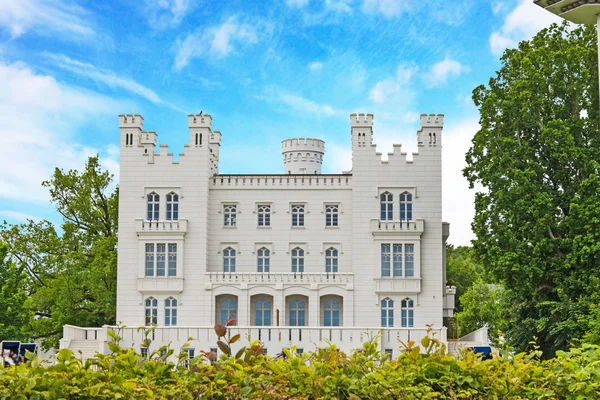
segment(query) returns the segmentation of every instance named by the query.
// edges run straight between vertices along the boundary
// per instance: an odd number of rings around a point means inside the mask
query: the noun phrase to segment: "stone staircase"
[[[90,358],[94,358],[98,352],[100,348],[100,341],[94,340],[71,340],[68,347],[73,352],[76,357],[80,357],[84,361]]]

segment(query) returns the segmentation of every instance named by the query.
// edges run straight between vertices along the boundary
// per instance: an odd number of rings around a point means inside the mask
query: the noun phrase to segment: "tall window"
[[[270,226],[271,206],[269,205],[262,205],[258,207],[258,226]]]
[[[402,275],[402,244],[394,244],[392,249],[393,251],[393,276],[396,277],[401,277]]]
[[[298,247],[292,250],[292,272],[297,273],[303,273],[304,271],[304,250]]]
[[[260,272],[264,272],[266,273],[270,272],[270,250],[264,247],[263,247],[258,250],[257,255],[257,271]]]
[[[305,206],[303,205],[293,205],[292,208],[292,226],[299,227],[304,226]]]
[[[337,273],[338,271],[338,250],[332,247],[326,250],[326,272],[329,273]]]
[[[145,300],[145,325],[148,326],[153,324],[157,324],[157,320],[158,302],[155,298],[150,297]]]
[[[290,306],[289,325],[292,326],[305,326],[306,306],[305,301],[299,299],[295,299],[290,302]]]
[[[400,201],[400,221],[412,221],[412,194],[408,193],[409,192],[405,192],[399,195]]]
[[[228,206],[224,206],[224,226],[236,226],[236,208],[238,208],[234,205],[226,205]]]
[[[165,299],[165,326],[177,326],[177,300],[172,297],[168,297],[170,298]]]
[[[159,218],[159,208],[160,196],[154,192],[153,192],[147,195],[147,219],[150,220],[158,220]]]
[[[405,244],[405,276],[408,277],[413,277],[414,275],[414,244]]]
[[[236,252],[234,248],[228,247],[223,252],[223,271],[226,272],[235,272],[235,262]]]
[[[391,248],[390,244],[381,244],[381,273],[382,277],[390,277],[391,273],[390,266],[390,256]]]
[[[412,299],[407,298],[401,301],[401,327],[414,327],[414,304]]]
[[[326,208],[326,226],[329,227],[336,227],[338,226],[338,222],[339,206],[337,205],[327,205]]]
[[[154,256],[155,258],[154,249],[154,244],[147,243],[145,246],[145,276],[149,277],[154,276],[154,267],[155,261]]]
[[[339,301],[330,298],[325,301],[324,308],[324,326],[340,326],[340,313],[341,309]]]
[[[394,309],[393,311],[394,304],[393,300],[389,298],[386,298],[381,301],[381,321],[382,327],[394,327]]]
[[[380,195],[380,207],[381,205],[380,219],[384,221],[389,221],[393,220],[393,196],[390,192],[385,192]]]
[[[164,277],[165,275],[166,252],[166,246],[164,243],[160,243],[156,245],[157,249],[156,260],[156,276]]]
[[[173,277],[177,275],[177,244],[168,244],[168,275],[169,277]]]
[[[256,326],[271,326],[272,304],[270,301],[262,299],[256,302],[256,311],[255,320]]]
[[[167,213],[166,219],[170,221],[174,221],[178,220],[178,201],[179,197],[176,193],[172,192],[166,195],[166,215]]]
[[[232,319],[235,320],[237,319],[237,301],[231,298],[227,298],[221,302],[221,308],[220,323],[226,325],[227,321]]]

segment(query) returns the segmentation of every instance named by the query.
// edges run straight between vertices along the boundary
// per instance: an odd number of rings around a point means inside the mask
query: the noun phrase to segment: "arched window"
[[[229,247],[223,250],[223,271],[226,272],[235,272],[236,250],[230,247]]]
[[[393,218],[393,196],[390,192],[385,192],[380,195],[380,204],[381,208],[380,219],[383,221],[391,221]]]
[[[157,193],[153,192],[147,195],[147,219],[151,221],[152,220],[158,220],[159,218],[159,205],[160,197]]]
[[[399,195],[400,201],[400,221],[412,221],[412,194],[408,193],[409,192],[405,192]]]
[[[340,302],[333,298],[329,298],[325,300],[324,309],[324,318],[323,320],[324,326],[340,326],[340,315],[341,309]]]
[[[173,277],[177,275],[177,244],[175,243],[169,243],[168,246],[168,275],[169,277]]]
[[[393,300],[389,298],[386,298],[381,301],[381,321],[382,327],[394,327],[394,304]]]
[[[172,297],[168,297],[170,298],[165,299],[165,326],[177,326],[177,300]]]
[[[237,207],[234,205],[227,205],[225,206],[224,207],[224,226],[236,226],[236,211]]]
[[[271,301],[264,299],[259,299],[256,303],[256,311],[255,320],[256,326],[271,326],[272,305]]]
[[[338,250],[332,247],[326,250],[326,272],[329,273],[337,273],[338,271]]]
[[[262,205],[258,207],[258,226],[270,226],[271,205]]]
[[[289,304],[290,313],[289,314],[289,326],[305,326],[306,309],[306,305],[305,301],[298,299],[293,299]]]
[[[266,273],[270,272],[270,250],[264,247],[261,247],[257,252],[257,272],[262,272]]]
[[[158,243],[156,246],[157,250],[156,259],[156,276],[163,277],[165,276],[165,271],[166,271],[165,267],[166,263],[166,244],[164,243]]]
[[[391,270],[390,266],[391,258],[391,245],[389,244],[381,244],[381,276],[384,277],[390,277],[391,275]]]
[[[296,227],[299,226],[304,226],[305,205],[292,205],[292,226]]]
[[[337,227],[338,225],[339,206],[337,205],[327,205],[326,208],[326,226],[331,227]]]
[[[292,250],[292,272],[297,273],[303,273],[304,271],[304,250],[298,247]]]
[[[145,246],[145,276],[149,277],[154,276],[155,260],[155,253],[154,244],[152,243],[146,243]]]
[[[145,300],[145,326],[149,326],[153,324],[157,324],[157,320],[158,302],[155,298],[150,297]]]
[[[178,194],[172,192],[166,195],[166,215],[167,213],[166,219],[170,221],[174,221],[178,220],[178,202],[179,198]]]
[[[401,327],[414,327],[414,304],[412,299],[408,298],[401,301]]]
[[[237,320],[237,301],[231,298],[227,298],[221,302],[220,313],[220,323],[226,325],[228,320]],[[233,325],[237,325],[236,323]]]

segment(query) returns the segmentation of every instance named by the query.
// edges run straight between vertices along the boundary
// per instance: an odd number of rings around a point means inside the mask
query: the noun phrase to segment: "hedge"
[[[45,366],[36,358],[17,367],[0,368],[0,398],[15,399],[596,399],[600,399],[600,346],[583,345],[568,352],[558,352],[555,358],[541,361],[539,352],[512,354],[506,350],[486,361],[468,351],[457,357],[446,354],[445,347],[434,336],[424,337],[419,346],[412,342],[399,344],[404,351],[395,359],[390,359],[380,351],[376,338],[364,344],[362,349],[346,354],[333,346],[297,355],[293,348],[274,358],[262,354],[262,344],[254,342],[232,355],[231,346],[240,336],[228,338],[226,327],[217,326],[221,355],[218,360],[215,353],[202,353],[187,364],[184,351],[177,355],[168,346],[160,347],[146,357],[118,346],[119,337],[114,335],[115,343],[110,344],[112,353],[83,361],[67,349],[59,351],[55,365]]]

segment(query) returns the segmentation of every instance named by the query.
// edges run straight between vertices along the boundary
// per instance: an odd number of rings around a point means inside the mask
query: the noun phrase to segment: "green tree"
[[[447,285],[451,286],[455,286],[457,290],[455,304],[457,312],[462,310],[462,303],[461,298],[479,277],[484,276],[484,271],[482,267],[476,260],[476,256],[473,248],[468,246],[463,246],[455,247],[451,245],[447,245],[446,250],[446,273]]]
[[[28,290],[32,304],[39,318],[31,321],[31,336],[44,339],[45,346],[56,346],[61,336],[63,324],[74,324],[86,326],[98,326],[115,323],[116,296],[117,232],[118,190],[112,187],[112,176],[100,168],[98,157],[90,157],[82,173],[74,170],[65,172],[57,168],[50,180],[42,184],[49,189],[51,201],[63,219],[59,235],[53,224],[48,221],[33,222],[17,225],[4,224],[0,232],[0,237],[7,245],[9,257],[18,267],[27,273],[30,283]]]
[[[459,333],[460,337],[485,326],[488,327],[490,339],[494,340],[498,338],[498,331],[505,331],[507,323],[507,311],[505,290],[501,285],[485,283],[480,277],[473,284],[461,297],[463,307],[463,311],[457,313],[456,317],[458,321]]]
[[[524,349],[535,335],[545,356],[552,356],[557,349],[565,349],[592,329],[593,310],[597,308],[600,274],[600,178],[600,139],[598,128],[598,70],[596,32],[592,26],[573,28],[565,24],[544,29],[530,41],[520,42],[518,49],[507,50],[501,59],[502,67],[486,86],[482,85],[474,90],[473,99],[480,112],[480,129],[475,136],[466,157],[467,164],[464,173],[473,188],[477,183],[486,189],[478,193],[475,200],[476,214],[472,227],[477,236],[473,246],[487,269],[503,284],[510,294],[510,322],[507,335],[517,349]]]

